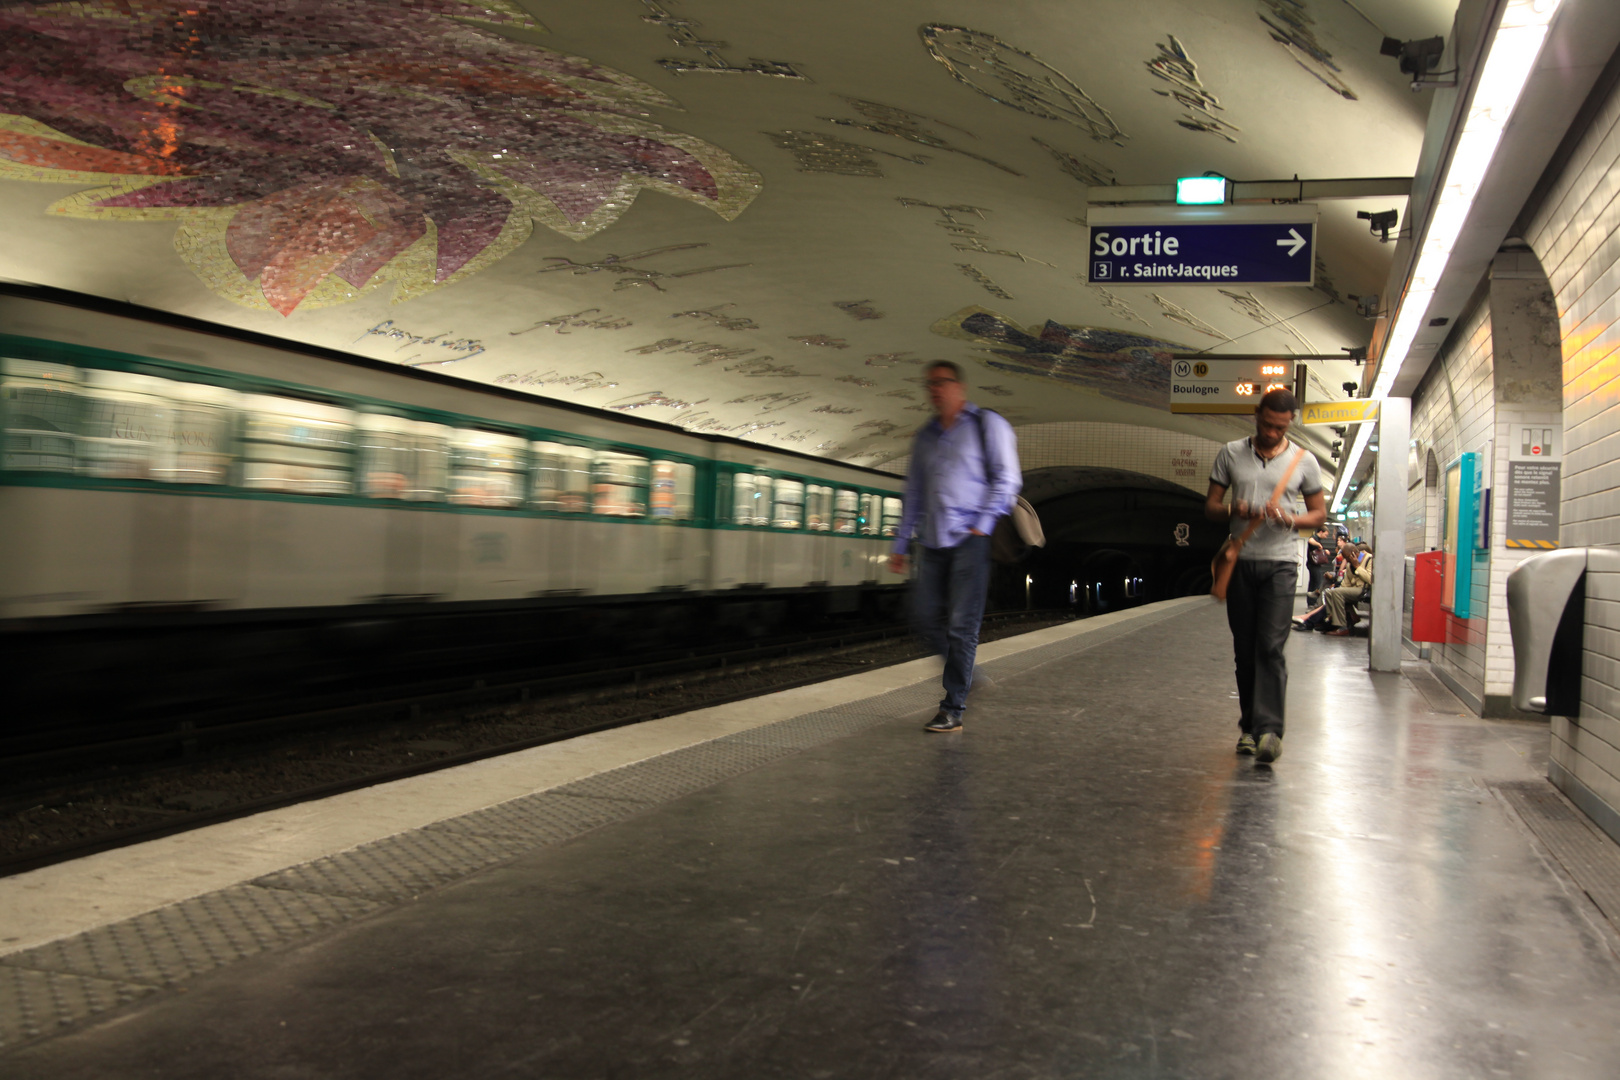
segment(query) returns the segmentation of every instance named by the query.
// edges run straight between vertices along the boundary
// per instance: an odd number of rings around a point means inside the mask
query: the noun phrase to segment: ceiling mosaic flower
[[[648,120],[651,108],[679,109],[674,99],[622,73],[530,43],[543,28],[510,0],[85,0],[69,3],[0,4],[0,178],[106,185],[58,201],[49,212],[76,217],[179,221],[176,250],[210,288],[239,303],[280,312],[344,302],[366,288],[392,281],[398,301],[469,276],[513,251],[537,223],[578,240],[615,222],[643,188],[700,203],[731,221],[762,187],[758,173],[711,145]]]

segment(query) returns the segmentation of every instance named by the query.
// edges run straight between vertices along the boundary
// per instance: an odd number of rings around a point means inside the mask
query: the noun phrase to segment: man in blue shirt
[[[1006,418],[968,402],[960,367],[944,360],[929,366],[926,372],[930,401],[937,415],[915,435],[904,492],[903,513],[889,564],[894,573],[904,573],[914,530],[916,534],[918,571],[912,598],[912,619],[918,635],[945,660],[943,679],[945,696],[926,731],[959,732],[973,670],[990,573],[990,535],[998,519],[1011,510],[1022,483],[1014,432]]]

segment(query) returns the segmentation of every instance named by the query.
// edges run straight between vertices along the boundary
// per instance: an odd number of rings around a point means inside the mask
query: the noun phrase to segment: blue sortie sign
[[[1088,252],[1089,282],[1103,284],[1313,284],[1315,222],[1303,220],[1295,222],[1253,222],[1231,223],[1174,222],[1146,225],[1092,224]]]

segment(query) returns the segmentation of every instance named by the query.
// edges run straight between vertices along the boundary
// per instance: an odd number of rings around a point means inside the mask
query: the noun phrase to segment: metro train
[[[614,648],[656,647],[661,638],[764,633],[789,621],[896,614],[905,580],[887,570],[886,554],[901,513],[898,476],[567,403],[54,290],[3,285],[0,289],[0,637],[9,656],[8,686],[38,708],[72,713],[132,693],[152,707],[177,695],[244,693],[313,666],[328,679],[420,649],[579,651],[587,642]]]

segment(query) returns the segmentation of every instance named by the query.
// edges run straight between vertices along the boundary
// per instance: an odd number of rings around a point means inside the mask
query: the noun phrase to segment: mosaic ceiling
[[[1447,0],[1031,0],[1027,3],[728,0],[90,0],[73,3],[0,2],[0,277],[92,293],[488,383],[869,465],[900,457],[927,408],[920,364],[950,358],[969,369],[973,396],[1021,423],[1111,419],[1224,438],[1235,421],[1166,413],[1170,351],[1333,353],[1369,338],[1356,298],[1380,290],[1391,253],[1354,217],[1357,210],[1403,209],[1402,200],[1324,203],[1315,288],[1099,287],[1084,283],[1086,186],[1149,184],[1213,169],[1235,179],[1411,175],[1428,107],[1378,49],[1382,35],[1417,38],[1449,30]]]

